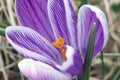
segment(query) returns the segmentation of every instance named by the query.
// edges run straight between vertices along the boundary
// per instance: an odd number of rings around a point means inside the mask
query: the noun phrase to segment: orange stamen
[[[64,42],[65,42],[63,38],[61,37],[59,37],[56,41],[52,43],[54,46],[60,50],[65,61],[66,59],[67,61],[67,58],[65,54],[66,52],[63,46],[64,46]]]

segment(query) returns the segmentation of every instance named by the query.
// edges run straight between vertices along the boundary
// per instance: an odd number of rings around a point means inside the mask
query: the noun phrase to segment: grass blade
[[[89,41],[87,47],[87,51],[84,64],[83,77],[83,79],[81,80],[89,80],[90,72],[91,68],[92,58],[94,47],[95,38],[96,34],[96,22],[95,24],[94,22],[93,27],[91,31],[90,38],[89,36]]]

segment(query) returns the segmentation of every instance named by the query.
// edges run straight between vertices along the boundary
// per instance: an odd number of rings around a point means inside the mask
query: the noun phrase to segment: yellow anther
[[[66,59],[67,61],[67,58],[65,54],[66,52],[64,48],[64,41],[65,43],[64,38],[60,37],[56,40],[56,41],[52,43],[54,46],[60,50],[65,61]]]

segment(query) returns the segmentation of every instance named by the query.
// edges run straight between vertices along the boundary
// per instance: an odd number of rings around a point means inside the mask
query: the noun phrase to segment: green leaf
[[[103,56],[106,57],[113,58],[120,57],[120,53],[103,53]],[[98,55],[98,58],[102,56],[100,55]]]
[[[108,80],[119,80],[120,78],[120,67],[118,66],[113,73]]]
[[[103,50],[101,53],[101,57],[102,69],[102,79],[104,79],[105,69],[104,71],[105,67],[104,63],[104,59]]]
[[[94,49],[94,45],[96,33],[96,23],[94,23],[93,26],[92,30],[91,31],[91,32],[87,46],[87,50],[85,59],[84,62],[85,60],[84,64],[83,77],[83,79],[81,80],[89,80],[91,67],[92,59],[92,57]]]
[[[116,74],[113,78],[113,80],[117,80],[120,79],[120,68],[119,68]]]
[[[120,11],[120,3],[116,3],[118,4],[112,4],[112,6],[110,7],[115,13],[119,13]]]
[[[1,23],[0,24],[0,28],[1,28],[5,29],[8,25]]]
[[[0,34],[1,36],[5,36],[5,30],[1,28],[0,29]]]
[[[82,5],[85,4],[87,4],[87,0],[80,0],[82,1]]]

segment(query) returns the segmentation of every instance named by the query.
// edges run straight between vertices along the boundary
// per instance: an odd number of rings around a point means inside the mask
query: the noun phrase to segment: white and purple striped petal
[[[53,29],[54,35],[56,38],[56,39],[61,36],[62,37],[65,39],[65,44],[67,45],[71,45],[73,47],[77,48],[76,37],[76,33],[77,35],[76,30],[76,18],[75,13],[70,2],[68,1],[70,0],[49,0],[48,3],[48,14],[52,29]]]
[[[94,21],[96,24],[96,34],[95,43],[93,57],[94,58],[97,56],[104,47],[106,44],[108,40],[108,26],[105,14],[98,8],[94,6],[90,5],[85,5],[81,7],[78,14],[78,27],[77,31],[78,29],[77,33],[78,31],[77,35],[79,48],[84,57],[85,57],[85,56],[87,49],[87,45],[90,34],[91,29],[92,29]]]
[[[71,77],[58,71],[50,66],[39,61],[35,61],[31,59],[25,59],[21,61],[18,65],[21,72],[30,80],[72,80]]]
[[[57,63],[61,63],[63,61],[62,58],[61,54],[59,52],[49,41],[39,34],[33,30],[31,29],[30,28],[17,26],[15,27],[11,26],[13,27],[8,27],[6,30],[6,36],[8,40],[15,49],[23,56],[29,58],[33,58],[37,60],[40,60],[37,58],[41,55],[47,58],[56,62]]]
[[[22,26],[29,27],[36,31],[46,38],[47,40],[51,42],[55,40],[55,38],[52,30],[50,26],[50,21],[49,23],[48,15],[47,6],[48,0],[16,0],[16,8],[17,16],[19,21]]]
[[[43,37],[33,30],[29,28],[25,27],[16,26],[16,27],[11,26],[13,27],[8,27],[6,30],[6,36],[9,41],[11,44],[19,53],[20,54],[26,58],[33,59],[33,60],[43,62],[43,63],[52,67],[57,70],[62,72],[63,73],[70,74],[68,75],[74,76],[78,74],[81,74],[82,70],[83,62],[79,53],[77,49],[76,51],[73,47],[67,46],[66,46],[67,48],[66,53],[67,61],[63,62],[61,54],[57,51],[55,47],[52,46],[52,43],[48,43],[50,42],[48,41]]]
[[[82,74],[83,66],[83,61],[79,52],[79,51],[68,45],[66,45],[67,51],[66,49],[66,54],[67,60],[64,62],[63,63],[60,67],[59,65],[58,68],[66,73],[70,74],[73,78],[74,77],[77,75],[81,75]]]

